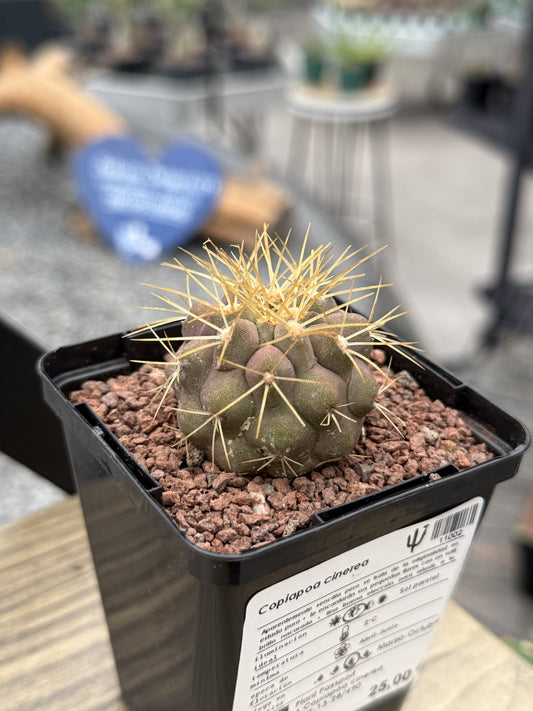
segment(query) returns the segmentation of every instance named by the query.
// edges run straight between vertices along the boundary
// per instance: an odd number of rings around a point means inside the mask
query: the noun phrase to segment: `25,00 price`
[[[412,677],[412,669],[406,669],[405,671],[397,673],[392,679],[385,679],[376,684],[372,685],[370,688],[369,697],[374,697],[393,689],[398,686],[405,683]]]

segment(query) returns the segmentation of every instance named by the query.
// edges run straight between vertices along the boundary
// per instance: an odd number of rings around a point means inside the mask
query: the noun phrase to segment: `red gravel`
[[[88,381],[70,396],[73,403],[86,402],[137,460],[163,487],[162,503],[169,515],[190,540],[202,548],[221,553],[236,553],[265,544],[309,526],[315,511],[338,505],[449,464],[464,469],[492,458],[485,445],[475,439],[457,411],[429,398],[408,372],[397,375],[396,386],[385,391],[378,401],[389,410],[387,418],[376,408],[366,417],[364,436],[352,454],[337,462],[292,480],[256,476],[252,478],[221,471],[192,447],[176,446],[175,403],[173,393],[169,393],[162,406],[158,408],[160,397],[153,391],[165,381],[162,368],[144,365],[138,371],[101,381]]]

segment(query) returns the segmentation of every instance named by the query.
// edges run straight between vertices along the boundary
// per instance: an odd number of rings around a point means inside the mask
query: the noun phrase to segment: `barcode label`
[[[413,678],[453,589],[472,540],[484,503],[481,497],[464,500],[458,505],[357,546],[258,591],[247,603],[236,686],[232,709],[236,711],[317,711],[355,711],[379,704],[390,694],[405,690]],[[431,532],[451,532],[446,537],[431,541]]]
[[[472,505],[443,518],[442,518],[435,522],[432,533],[431,538],[433,540],[440,537],[462,528],[473,524],[476,520],[479,507],[479,502]]]

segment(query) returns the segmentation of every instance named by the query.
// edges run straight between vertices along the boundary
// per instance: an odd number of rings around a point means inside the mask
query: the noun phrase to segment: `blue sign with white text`
[[[109,137],[86,146],[75,156],[74,167],[80,201],[104,240],[126,261],[133,263],[152,262],[190,240],[203,227],[214,212],[223,184],[222,167],[209,150],[191,142],[182,142],[167,147],[158,159],[149,158],[135,139],[130,137]]]

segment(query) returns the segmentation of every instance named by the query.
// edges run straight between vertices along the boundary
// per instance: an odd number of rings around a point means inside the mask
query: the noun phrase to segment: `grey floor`
[[[480,336],[489,318],[489,308],[478,295],[478,289],[491,282],[496,265],[503,194],[509,167],[508,158],[498,150],[457,130],[447,121],[445,112],[405,108],[392,120],[389,153],[392,201],[388,253],[380,260],[385,279],[394,281],[424,350],[434,360],[449,365],[468,382],[474,384],[503,407],[533,427],[533,342],[514,333],[490,355],[477,352]],[[46,349],[137,325],[135,307],[143,300],[140,281],[158,281],[159,266],[136,271],[120,262],[99,245],[81,240],[74,232],[70,220],[73,192],[66,164],[48,164],[44,158],[47,139],[42,127],[25,119],[4,119],[0,124],[0,142],[3,154],[0,166],[0,271],[0,310],[30,332]],[[513,532],[525,495],[533,485],[532,453],[528,453],[516,478],[499,486],[470,553],[469,561],[455,594],[456,599],[496,633],[524,636],[533,624],[533,599],[522,595],[518,586]],[[0,523],[6,523],[62,499],[65,494],[7,458],[0,455],[0,477],[3,492],[0,502]],[[263,119],[256,157],[266,169],[285,172],[291,122],[280,92],[274,92],[261,110]],[[95,79],[91,89],[129,116],[133,123],[148,120],[142,86],[135,82],[117,83],[104,77]],[[533,181],[526,177],[515,272],[530,277],[533,267]],[[176,117],[162,90],[150,107],[160,123],[168,122],[170,134]],[[375,239],[372,222],[347,213],[342,219],[371,245]],[[363,177],[360,187],[364,207],[371,216],[371,193]],[[302,183],[312,184],[311,165],[308,173],[299,176]],[[208,121],[197,123],[214,138]]]

